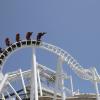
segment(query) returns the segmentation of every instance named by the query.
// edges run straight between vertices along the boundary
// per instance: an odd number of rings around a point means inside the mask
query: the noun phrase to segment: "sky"
[[[43,37],[43,41],[54,45],[59,47],[63,49],[72,55],[84,68],[88,68],[95,67],[98,71],[99,74],[100,72],[100,45],[99,47],[100,39],[100,0],[20,0],[4,0],[0,1],[0,45],[2,48],[6,48],[5,43],[4,45],[4,40],[6,37],[10,37],[11,41],[15,43],[15,35],[18,31],[21,35],[21,39],[25,39],[25,32],[30,31],[34,32],[32,38],[35,39],[36,37],[36,33],[39,32],[43,31],[48,33]],[[5,73],[11,71],[17,70],[17,69],[21,68],[24,70],[28,70],[26,69],[31,68],[32,59],[32,48],[26,48],[12,54],[9,58],[5,64],[3,68]],[[74,89],[75,90],[79,89],[81,93],[95,92],[94,86],[93,85],[90,81],[86,81],[81,79],[70,69],[68,65],[64,63],[63,67],[66,73],[71,74],[73,77]],[[36,51],[37,57],[37,62],[44,65],[49,67],[50,68],[55,69],[55,67],[57,63],[57,56],[47,51],[41,49],[37,49]],[[68,85],[67,82],[66,85]]]

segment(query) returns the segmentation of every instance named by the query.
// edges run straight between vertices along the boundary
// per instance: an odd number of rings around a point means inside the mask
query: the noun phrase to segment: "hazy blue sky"
[[[100,72],[100,45],[99,47],[100,39],[100,0],[15,0],[4,0],[0,1],[0,44],[4,49],[5,47],[4,42],[4,38],[6,37],[10,37],[13,43],[15,40],[15,33],[20,31],[22,39],[24,39],[25,33],[25,32],[30,31],[34,31],[33,38],[35,38],[36,34],[35,35],[36,32],[45,31],[49,33],[43,38],[44,41],[55,45],[62,48],[63,49],[70,53],[73,57],[77,59],[84,68],[89,68],[93,66],[97,67],[99,74]],[[18,52],[17,52],[11,56],[10,57],[6,63],[3,70],[10,71],[20,68],[27,69],[27,68],[31,68],[31,54],[32,50],[30,49],[24,49]],[[68,68],[67,64],[64,64],[64,68],[68,74],[72,74],[73,76],[74,86],[74,90],[78,89],[79,88],[81,92],[94,92],[93,84],[87,81],[85,81],[76,76],[73,71],[72,71]],[[57,61],[57,57],[54,55],[46,51],[41,50],[37,50],[37,58],[38,62],[54,69],[56,65]]]

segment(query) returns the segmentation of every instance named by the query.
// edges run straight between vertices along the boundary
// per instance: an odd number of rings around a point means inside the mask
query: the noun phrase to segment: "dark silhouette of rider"
[[[27,32],[26,34],[26,38],[27,40],[31,40],[31,36],[33,32]]]
[[[8,38],[6,38],[5,41],[6,46],[10,46],[11,44],[10,39]]]
[[[41,41],[41,37],[45,34],[48,34],[45,32],[39,32],[37,35],[37,41]]]
[[[16,42],[22,41],[20,39],[20,34],[18,33],[16,33]]]

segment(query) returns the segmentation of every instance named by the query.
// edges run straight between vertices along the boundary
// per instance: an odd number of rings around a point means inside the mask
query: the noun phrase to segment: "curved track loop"
[[[29,41],[25,40],[21,40],[23,41],[13,43],[12,45],[6,48],[4,52],[0,54],[0,66],[1,70],[2,70],[5,63],[7,59],[11,54],[20,49],[23,48],[35,46],[37,48],[41,48],[51,52],[61,57],[63,61],[67,63],[72,70],[81,78],[87,80],[93,80],[92,74],[91,70],[87,69],[84,69],[71,55],[67,52],[60,48],[50,44],[43,42],[39,43],[41,44],[38,43],[34,40],[27,40]]]

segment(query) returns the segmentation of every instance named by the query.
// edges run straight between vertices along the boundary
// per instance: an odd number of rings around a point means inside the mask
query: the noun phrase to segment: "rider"
[[[27,40],[31,40],[31,38],[30,38],[33,32],[27,32],[26,34],[26,38]]]
[[[47,34],[47,32],[39,32],[37,35],[37,41],[41,41],[41,37],[45,34]]]
[[[40,32],[38,33],[37,34],[37,45],[39,45],[41,41],[41,37],[45,34],[48,34],[45,32]]]
[[[11,44],[10,39],[7,37],[5,40],[6,46],[10,46]]]
[[[16,42],[22,41],[20,39],[20,34],[18,33],[16,33]]]

